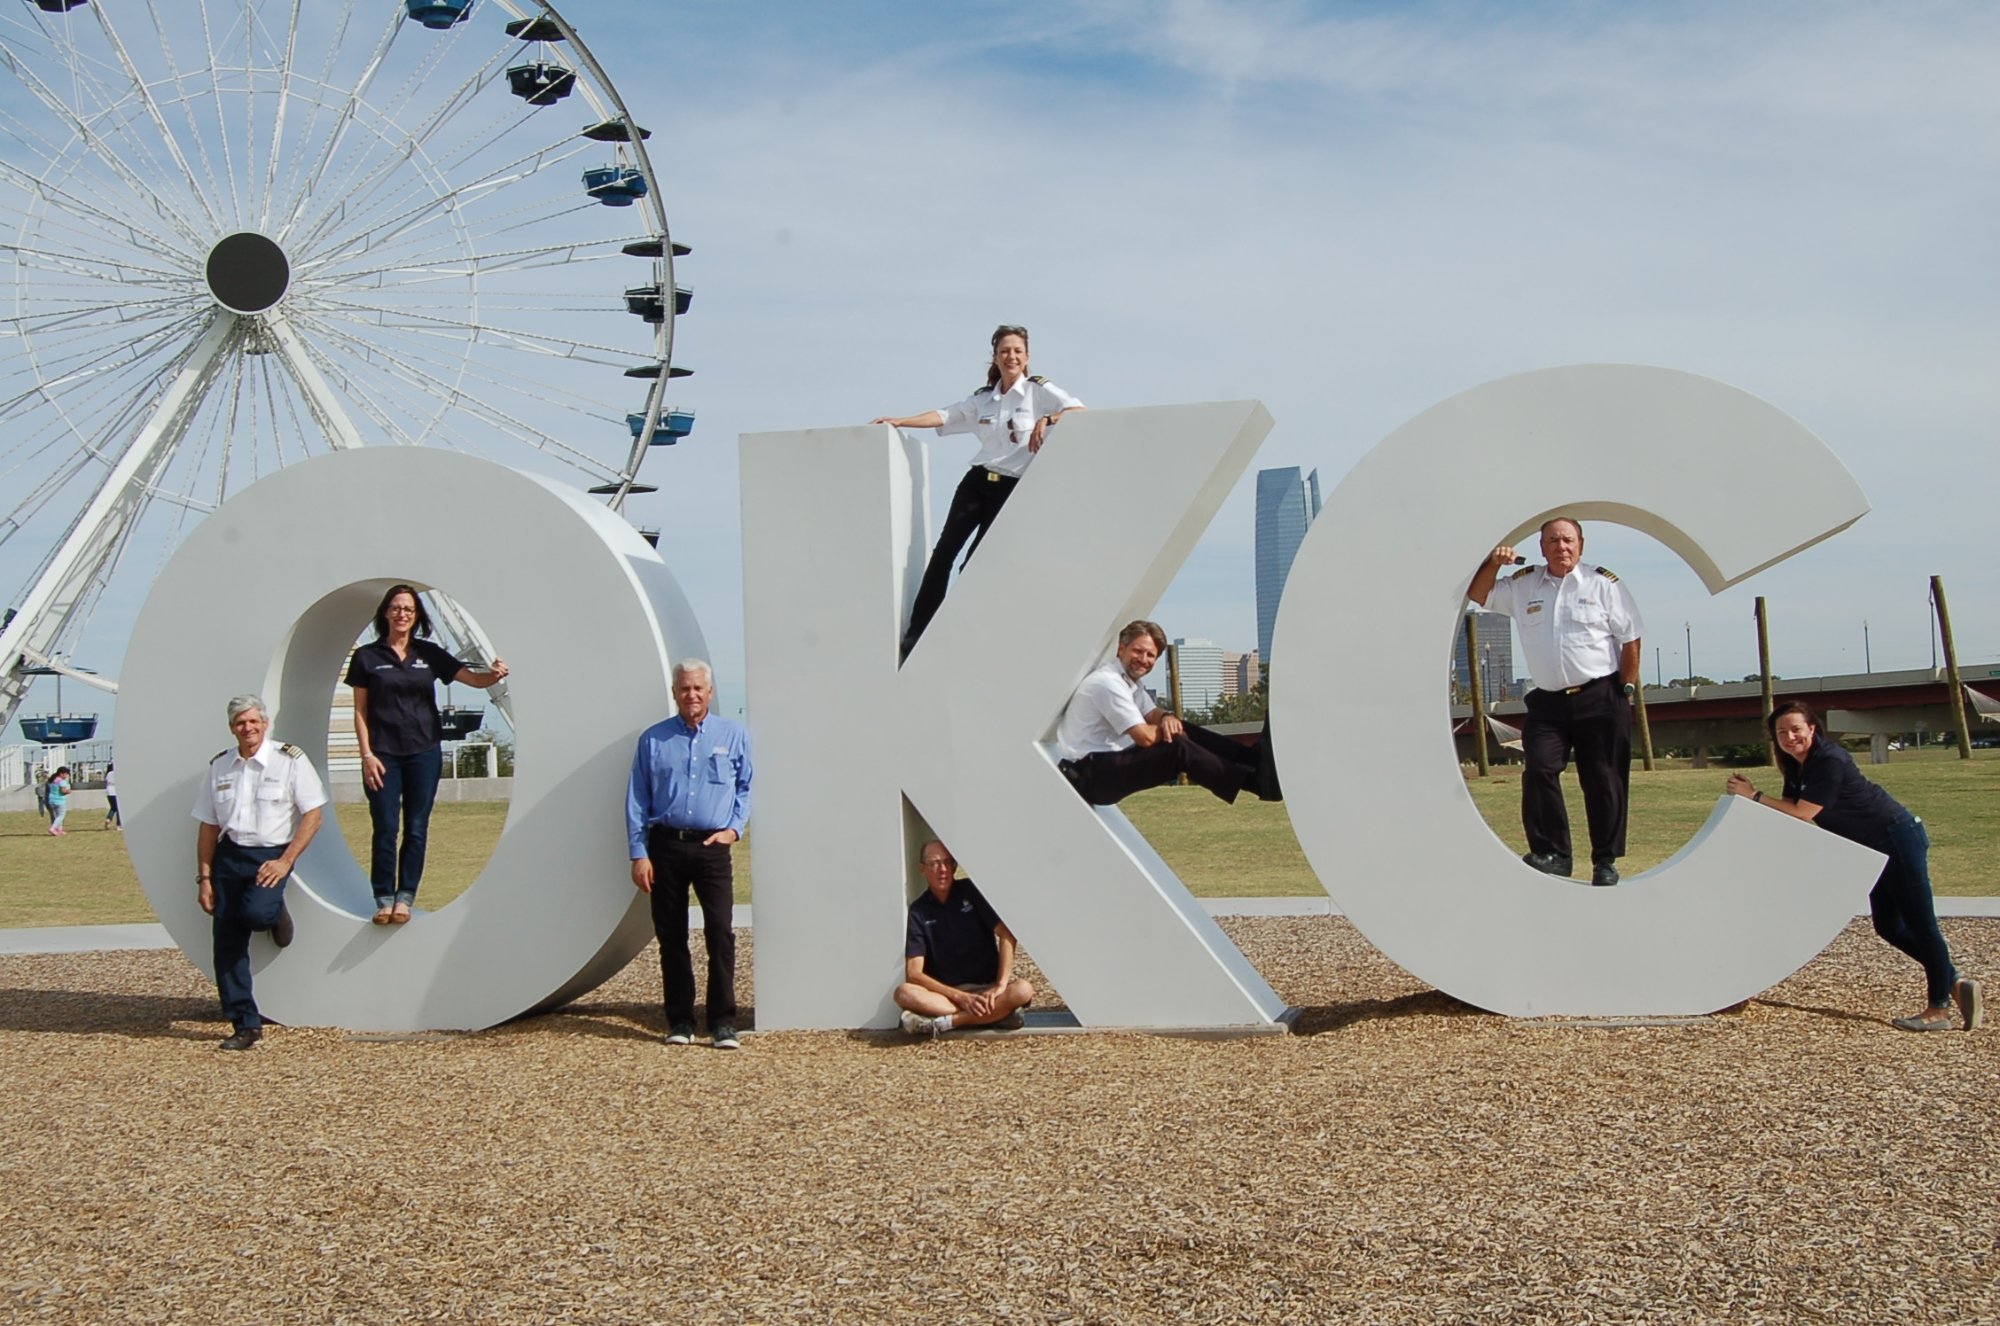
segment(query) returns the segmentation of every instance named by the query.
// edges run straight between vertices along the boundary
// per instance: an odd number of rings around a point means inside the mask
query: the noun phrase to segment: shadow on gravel
[[[656,1001],[595,1002],[585,1007],[571,1005],[522,1016],[482,1033],[493,1037],[547,1032],[565,1035],[578,1035],[616,1041],[662,1042],[667,1029],[660,1005]],[[736,1022],[739,1031],[755,1030],[754,1005],[740,1005]],[[696,1005],[697,1043],[706,1044],[708,1027],[706,1006]]]
[[[1456,1017],[1488,1017],[1493,1015],[1439,991],[1432,990],[1385,1000],[1368,1000],[1321,1006],[1301,1006],[1293,1026],[1293,1035],[1310,1036],[1329,1033],[1362,1023],[1415,1016]]]
[[[221,1019],[215,999],[132,995],[90,991],[0,988],[0,1030],[70,1034],[109,1033],[144,1039],[215,1040],[212,1029],[175,1026],[177,1022],[219,1023]]]
[[[1757,999],[1749,1002],[1773,1009],[1803,1013],[1836,1021],[1870,1024],[1881,1024],[1887,1020],[1883,1017],[1856,1012],[1852,1010],[1813,1005],[1793,1003],[1772,999]]]

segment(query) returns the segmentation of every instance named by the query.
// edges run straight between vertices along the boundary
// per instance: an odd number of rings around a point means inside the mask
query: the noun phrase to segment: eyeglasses
[[[922,862],[922,868],[929,869],[940,867],[955,868],[957,864],[954,858],[947,857],[945,858],[929,859]]]

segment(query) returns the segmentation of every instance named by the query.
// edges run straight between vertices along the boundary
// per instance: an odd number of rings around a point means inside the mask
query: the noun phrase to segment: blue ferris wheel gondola
[[[691,434],[695,418],[695,411],[685,408],[663,407],[659,414],[659,422],[651,440],[651,445],[672,445]],[[631,435],[635,440],[643,434],[646,416],[642,413],[632,413],[625,416]]]
[[[405,9],[410,18],[428,29],[444,30],[468,19],[474,0],[405,0]]]
[[[546,106],[570,95],[577,83],[574,69],[544,60],[510,67],[507,74],[511,92],[534,106]]]
[[[648,185],[644,173],[635,166],[613,165],[586,169],[582,176],[587,194],[604,205],[620,207],[629,206],[648,193]]]
[[[23,717],[19,723],[25,739],[45,745],[70,745],[93,740],[100,722],[96,715],[45,715],[38,717]]]

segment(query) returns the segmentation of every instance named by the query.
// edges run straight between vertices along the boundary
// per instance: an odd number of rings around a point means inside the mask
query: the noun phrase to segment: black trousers
[[[1111,805],[1139,790],[1171,784],[1181,775],[1231,804],[1240,792],[1253,784],[1259,770],[1261,742],[1247,745],[1190,724],[1179,739],[1089,755],[1079,760],[1063,762],[1063,770],[1086,801],[1094,805]]]
[[[905,654],[914,646],[945,599],[953,560],[969,539],[972,547],[966,552],[966,563],[1020,480],[998,474],[979,465],[970,468],[956,489],[944,523],[921,580],[902,645]]]
[[[253,997],[249,943],[253,932],[273,929],[283,908],[286,880],[267,888],[255,884],[256,871],[265,862],[280,857],[287,847],[244,847],[223,836],[218,840],[210,866],[215,908],[212,917],[213,959],[222,1012],[236,1031],[262,1029],[262,1019]]]
[[[648,833],[647,850],[655,875],[650,907],[660,950],[664,1009],[668,1026],[694,1024],[695,988],[689,945],[688,893],[691,888],[702,912],[707,958],[707,1011],[710,1030],[722,1022],[733,1022],[738,1013],[734,992],[735,944],[733,929],[733,871],[730,845],[679,841],[675,831],[655,826]]]
[[[1574,693],[1533,689],[1524,697],[1528,712],[1522,731],[1526,768],[1522,784],[1522,818],[1530,852],[1573,859],[1569,821],[1559,779],[1574,751],[1578,781],[1584,797],[1594,864],[1609,864],[1625,854],[1631,743],[1632,711],[1615,674],[1589,682]]]

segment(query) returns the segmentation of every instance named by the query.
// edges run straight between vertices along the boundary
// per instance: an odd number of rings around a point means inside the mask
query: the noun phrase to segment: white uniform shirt
[[[1056,740],[1060,757],[1072,761],[1093,753],[1125,749],[1135,744],[1128,729],[1147,721],[1147,715],[1158,706],[1142,683],[1132,680],[1115,657],[1088,675],[1075,692],[1058,726]]]
[[[940,435],[972,433],[981,444],[972,464],[1008,476],[1020,478],[1033,458],[1028,446],[1037,418],[1054,415],[1065,409],[1081,406],[1082,402],[1059,387],[1024,375],[1010,390],[982,389],[963,401],[939,411],[944,420],[937,430]]]
[[[1543,565],[1530,566],[1498,581],[1484,606],[1490,611],[1508,614],[1514,620],[1530,676],[1537,689],[1564,691],[1619,671],[1621,646],[1643,636],[1643,622],[1630,594],[1616,578],[1600,569],[1579,564],[1569,575],[1557,580]]]
[[[281,847],[292,841],[300,816],[327,803],[328,797],[310,760],[303,754],[267,739],[255,754],[246,759],[233,748],[216,757],[207,768],[192,813],[202,823],[218,825],[227,838],[245,847]]]

